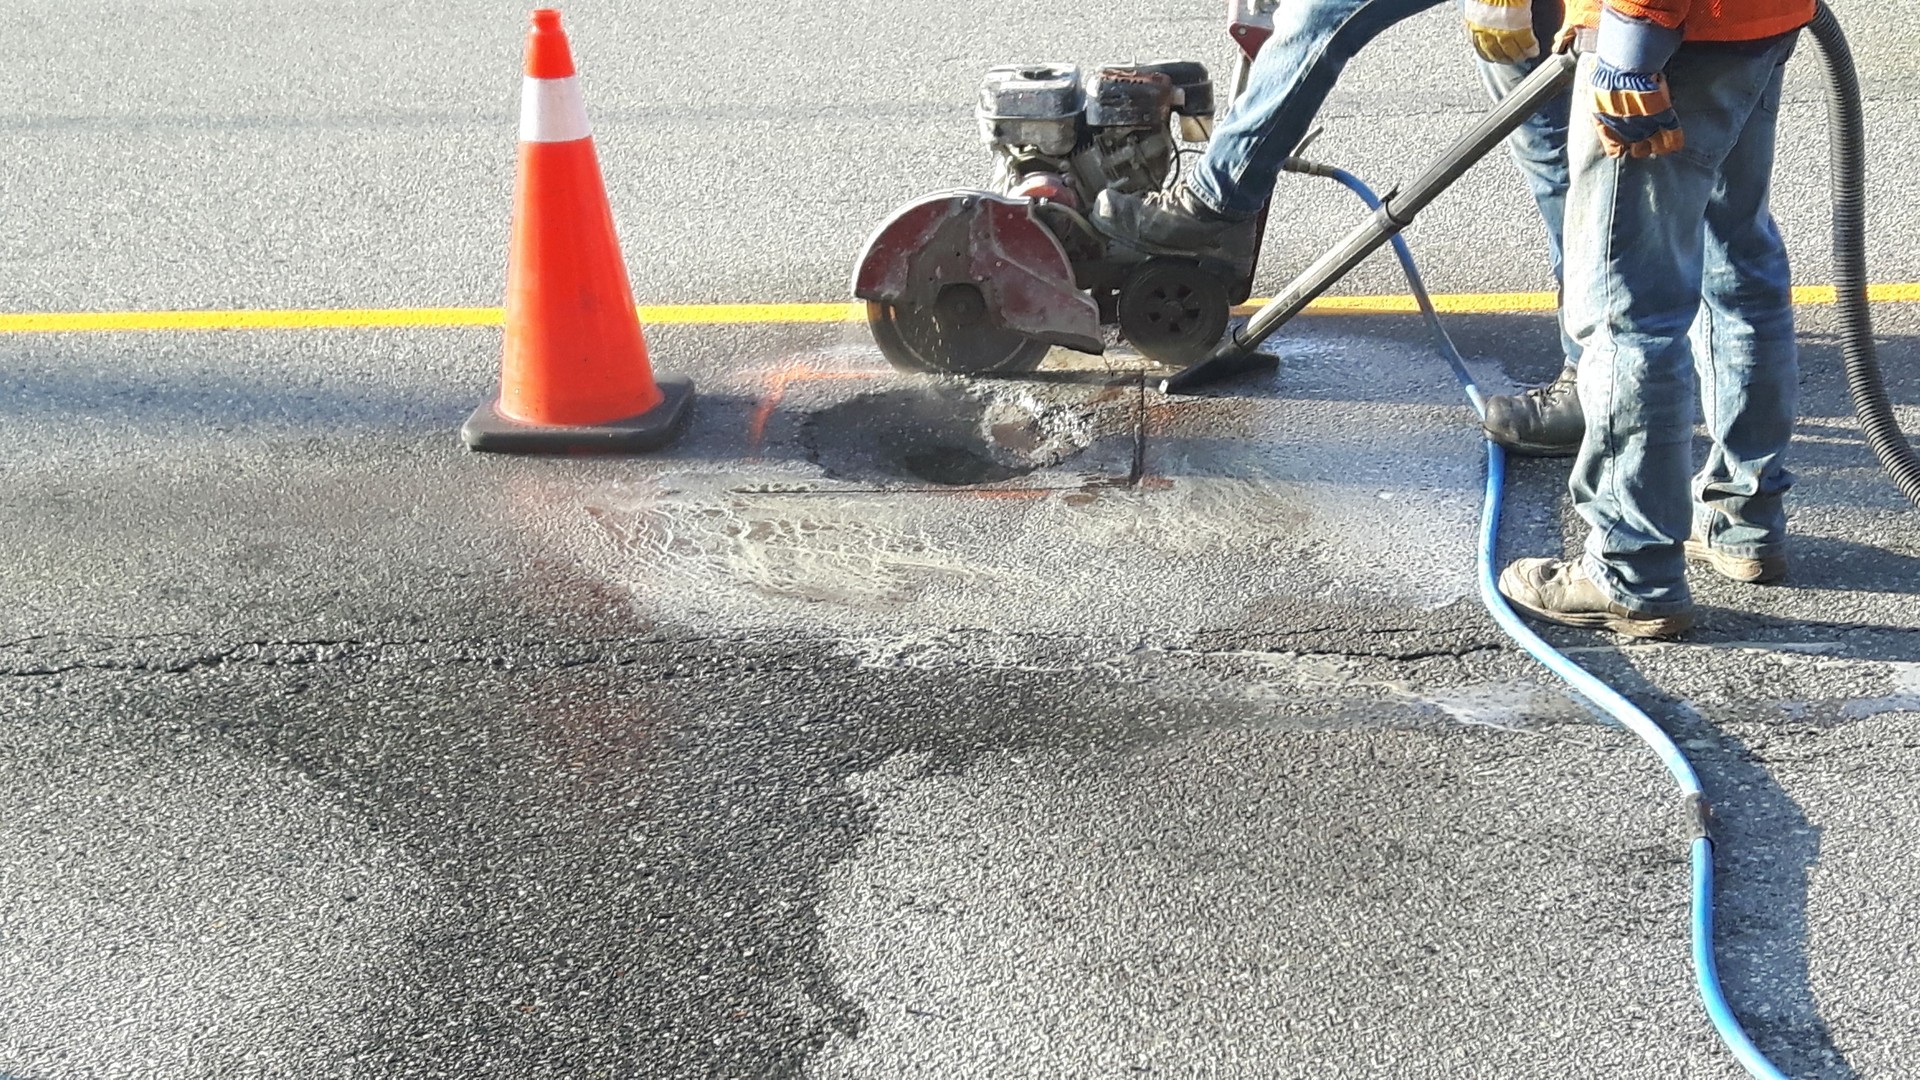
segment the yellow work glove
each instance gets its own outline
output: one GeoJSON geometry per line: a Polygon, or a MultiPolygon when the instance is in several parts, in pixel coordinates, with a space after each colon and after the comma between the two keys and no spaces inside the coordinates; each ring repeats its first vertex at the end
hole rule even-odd
{"type": "Polygon", "coordinates": [[[1517,63],[1540,55],[1540,46],[1533,28],[1531,0],[1465,0],[1464,15],[1474,48],[1481,58],[1491,63],[1517,63]]]}

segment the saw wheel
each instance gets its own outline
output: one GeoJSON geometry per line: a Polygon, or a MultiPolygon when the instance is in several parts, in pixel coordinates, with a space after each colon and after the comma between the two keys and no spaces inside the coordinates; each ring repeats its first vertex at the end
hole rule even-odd
{"type": "Polygon", "coordinates": [[[889,363],[899,370],[964,375],[1027,373],[1037,368],[1050,349],[1047,343],[993,324],[985,298],[977,286],[963,282],[942,286],[932,306],[869,301],[867,318],[874,340],[889,363]]]}
{"type": "Polygon", "coordinates": [[[1231,307],[1226,283],[1197,264],[1183,259],[1156,258],[1135,269],[1121,286],[1115,301],[1115,311],[1122,336],[1141,354],[1160,363],[1183,366],[1205,357],[1220,340],[1228,325],[1231,307]]]}

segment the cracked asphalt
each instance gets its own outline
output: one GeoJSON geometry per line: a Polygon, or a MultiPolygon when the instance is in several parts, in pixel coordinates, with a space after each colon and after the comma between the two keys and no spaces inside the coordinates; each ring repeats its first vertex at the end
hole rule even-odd
{"type": "MultiPolygon", "coordinates": [[[[687,437],[648,459],[531,460],[466,454],[455,431],[497,378],[497,329],[0,335],[0,1011],[0,1080],[106,1077],[1735,1077],[1689,982],[1684,811],[1655,760],[1517,653],[1478,606],[1473,561],[1483,450],[1417,319],[1312,316],[1287,329],[1280,371],[1201,398],[1163,398],[1122,361],[967,387],[889,373],[858,325],[649,326],[656,365],[700,386],[687,437]]],[[[523,9],[497,3],[0,4],[29,63],[0,67],[0,312],[495,304],[502,290],[523,9]]],[[[1716,809],[1722,977],[1757,1043],[1796,1078],[1902,1077],[1920,1044],[1915,946],[1920,758],[1920,519],[1880,475],[1849,413],[1829,308],[1807,306],[1792,583],[1768,590],[1701,578],[1702,627],[1687,643],[1627,646],[1571,630],[1548,636],[1645,707],[1695,759],[1716,809]]],[[[969,111],[979,72],[1001,61],[1224,54],[1214,5],[934,4],[903,18],[855,4],[720,0],[678,12],[593,0],[566,8],[632,277],[642,302],[836,300],[865,232],[907,197],[975,180],[984,166],[969,111]]],[[[1355,63],[1329,107],[1317,155],[1387,184],[1481,103],[1446,10],[1395,30],[1355,63]]],[[[1439,292],[1546,288],[1544,257],[1510,165],[1491,159],[1409,233],[1439,292]]],[[[1826,273],[1822,110],[1810,61],[1795,61],[1775,203],[1805,284],[1826,273]]],[[[1890,2],[1852,0],[1877,163],[1917,143],[1915,29],[1890,2]]],[[[1552,322],[1537,315],[1462,315],[1447,322],[1487,388],[1537,382],[1558,368],[1552,322]]],[[[1869,205],[1876,281],[1920,281],[1920,175],[1882,164],[1869,205]]],[[[1560,462],[1516,462],[1502,549],[1548,553],[1575,538],[1560,462]]],[[[1358,217],[1339,197],[1290,180],[1265,253],[1269,289],[1358,217]]],[[[1886,303],[1877,310],[1882,362],[1907,430],[1920,428],[1920,308],[1886,303]]],[[[1391,265],[1370,261],[1346,290],[1400,292],[1391,265]]]]}

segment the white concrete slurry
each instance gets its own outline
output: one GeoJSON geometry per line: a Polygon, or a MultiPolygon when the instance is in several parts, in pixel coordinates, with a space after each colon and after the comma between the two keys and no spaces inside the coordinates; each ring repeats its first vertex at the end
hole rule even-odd
{"type": "MultiPolygon", "coordinates": [[[[1345,607],[1431,610],[1474,595],[1473,544],[1482,485],[1482,445],[1469,421],[1435,427],[1455,410],[1447,371],[1417,348],[1322,335],[1281,342],[1288,359],[1280,375],[1207,398],[1166,398],[1134,387],[997,381],[966,391],[985,400],[982,429],[1013,429],[1050,468],[973,489],[929,485],[859,442],[863,398],[890,417],[942,384],[897,378],[812,379],[787,386],[767,433],[767,460],[725,460],[600,484],[553,519],[558,537],[588,568],[632,593],[639,608],[662,623],[737,628],[785,627],[834,635],[900,634],[906,647],[929,631],[961,629],[1154,636],[1238,625],[1251,613],[1299,605],[1299,597],[1345,607]],[[1328,397],[1360,398],[1363,416],[1328,406],[1328,397]],[[810,462],[791,443],[805,442],[810,462]]],[[[872,360],[839,348],[795,360],[796,369],[823,370],[872,360]]]]}
{"type": "Polygon", "coordinates": [[[1128,633],[1234,625],[1253,606],[1317,590],[1341,593],[1346,604],[1435,608],[1470,595],[1473,586],[1470,532],[1476,511],[1471,490],[1393,491],[1308,484],[1195,477],[1166,480],[1147,488],[1024,492],[871,494],[819,483],[805,490],[742,492],[768,477],[715,472],[674,474],[600,489],[579,508],[598,527],[591,532],[569,530],[583,563],[631,590],[642,609],[670,623],[735,627],[783,625],[835,633],[917,628],[981,628],[1007,632],[1128,633]],[[1402,527],[1409,512],[1456,538],[1436,551],[1410,551],[1402,527]],[[1417,556],[1423,568],[1416,574],[1399,564],[1417,556]]]}

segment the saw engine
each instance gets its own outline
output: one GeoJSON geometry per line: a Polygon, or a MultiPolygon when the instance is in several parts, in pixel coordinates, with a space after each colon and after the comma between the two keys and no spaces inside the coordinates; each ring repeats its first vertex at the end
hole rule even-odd
{"type": "Polygon", "coordinates": [[[870,331],[889,362],[903,370],[979,375],[1030,372],[1055,345],[1095,354],[1106,351],[1109,328],[1149,359],[1180,366],[1203,357],[1227,329],[1231,306],[1247,298],[1251,281],[1225,261],[1153,255],[1110,240],[1093,227],[1087,215],[1102,191],[1145,194],[1180,181],[1180,161],[1211,135],[1215,111],[1214,87],[1205,65],[1187,60],[1104,67],[1085,74],[1075,65],[1015,65],[992,68],[983,79],[976,112],[981,138],[994,155],[990,178],[983,189],[943,192],[907,205],[876,230],[854,271],[854,294],[867,302],[870,331]]]}

